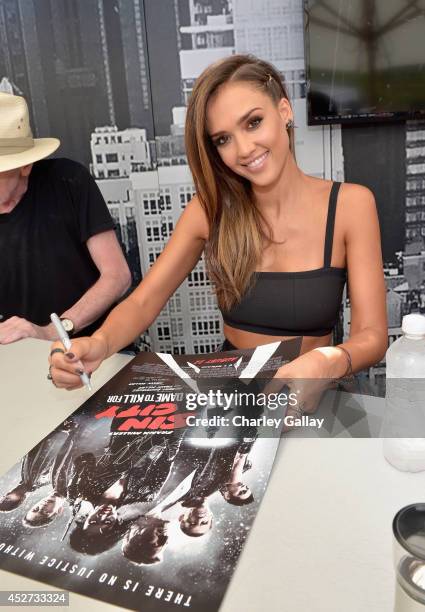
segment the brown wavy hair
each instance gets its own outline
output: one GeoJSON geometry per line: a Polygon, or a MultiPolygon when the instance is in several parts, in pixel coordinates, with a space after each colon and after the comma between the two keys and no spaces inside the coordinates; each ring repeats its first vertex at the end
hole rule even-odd
{"type": "MultiPolygon", "coordinates": [[[[210,65],[198,78],[188,103],[185,133],[185,142],[188,161],[194,181],[198,198],[207,216],[209,227],[209,238],[205,252],[206,264],[209,276],[214,284],[220,309],[227,310],[239,301],[249,288],[265,243],[274,242],[272,230],[256,206],[250,182],[229,169],[221,159],[207,132],[207,102],[222,84],[230,82],[247,82],[268,95],[276,105],[283,98],[289,99],[280,73],[269,63],[249,55],[234,55],[210,65]]],[[[290,150],[294,155],[294,139],[293,128],[288,128],[290,150]]]]}

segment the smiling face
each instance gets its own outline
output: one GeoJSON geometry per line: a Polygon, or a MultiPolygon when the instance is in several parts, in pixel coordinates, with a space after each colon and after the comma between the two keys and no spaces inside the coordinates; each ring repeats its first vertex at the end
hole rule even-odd
{"type": "Polygon", "coordinates": [[[288,100],[283,98],[276,104],[271,97],[253,85],[245,82],[228,82],[221,86],[210,99],[207,106],[207,130],[212,143],[223,162],[230,170],[247,179],[255,186],[264,187],[273,185],[281,175],[290,151],[289,146],[289,137],[286,130],[286,122],[293,117],[288,100]]]}

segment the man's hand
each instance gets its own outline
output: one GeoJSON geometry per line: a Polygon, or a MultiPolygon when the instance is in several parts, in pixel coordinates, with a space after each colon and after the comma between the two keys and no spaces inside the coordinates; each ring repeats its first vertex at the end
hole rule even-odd
{"type": "Polygon", "coordinates": [[[0,344],[9,344],[25,338],[29,338],[29,337],[48,340],[56,338],[52,334],[51,326],[38,326],[23,318],[14,316],[0,323],[0,344]]]}

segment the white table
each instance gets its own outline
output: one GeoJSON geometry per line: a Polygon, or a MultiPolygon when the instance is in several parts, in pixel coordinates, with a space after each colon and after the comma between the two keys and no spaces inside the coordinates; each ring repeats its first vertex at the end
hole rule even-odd
{"type": "MultiPolygon", "coordinates": [[[[387,464],[382,455],[382,441],[378,439],[321,439],[293,437],[282,441],[267,491],[220,612],[391,612],[393,607],[394,575],[392,564],[392,519],[397,510],[410,503],[425,500],[425,473],[413,474],[400,473],[387,464]]],[[[3,473],[89,396],[86,390],[67,392],[55,389],[46,379],[49,342],[26,340],[9,346],[0,346],[0,385],[2,413],[0,455],[0,473],[3,473]]],[[[43,590],[55,588],[0,570],[0,590],[43,590]]],[[[105,362],[93,379],[95,391],[130,359],[122,355],[115,355],[105,362]]],[[[114,607],[70,592],[70,607],[72,611],[103,610],[114,607]]]]}

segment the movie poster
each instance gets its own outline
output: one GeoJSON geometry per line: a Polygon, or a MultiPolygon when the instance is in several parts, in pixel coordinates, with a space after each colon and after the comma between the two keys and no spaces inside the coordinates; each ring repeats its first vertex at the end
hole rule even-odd
{"type": "Polygon", "coordinates": [[[198,612],[216,612],[219,608],[263,496],[279,441],[283,410],[269,409],[262,390],[279,367],[299,354],[299,338],[285,342],[266,345],[255,350],[184,356],[149,353],[140,354],[25,456],[0,481],[0,565],[3,569],[129,609],[157,612],[188,609],[198,612]]]}

